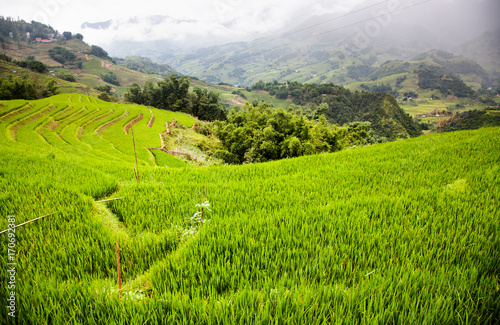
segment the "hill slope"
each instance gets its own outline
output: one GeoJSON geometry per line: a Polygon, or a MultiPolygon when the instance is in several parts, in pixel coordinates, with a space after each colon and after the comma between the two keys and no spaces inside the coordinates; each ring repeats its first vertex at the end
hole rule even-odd
{"type": "MultiPolygon", "coordinates": [[[[500,128],[433,135],[336,153],[254,165],[195,168],[155,168],[146,148],[158,136],[148,133],[146,108],[127,106],[128,116],[97,134],[100,122],[87,124],[99,116],[115,116],[110,122],[124,117],[123,111],[85,96],[74,95],[70,98],[58,97],[26,107],[23,101],[1,102],[0,147],[2,163],[0,169],[0,210],[3,215],[0,230],[58,210],[55,214],[15,230],[15,255],[9,255],[7,244],[2,246],[1,263],[17,262],[15,314],[19,321],[28,323],[65,321],[126,324],[171,322],[190,323],[283,322],[317,324],[328,322],[433,323],[458,323],[467,318],[471,323],[498,324],[498,280],[500,255],[498,229],[500,192],[498,139],[500,128]],[[145,118],[134,127],[139,152],[141,183],[134,181],[131,135],[125,135],[123,127],[141,112],[145,118]],[[117,282],[116,241],[119,245],[123,289],[120,297],[117,282]],[[80,140],[71,120],[87,126],[80,140]],[[202,197],[210,201],[210,210],[200,214],[202,197]],[[53,111],[54,121],[42,118],[46,111],[53,111]],[[69,105],[66,111],[56,104],[57,98],[69,105]],[[122,199],[103,203],[96,200],[112,197],[122,199]]],[[[0,297],[5,302],[12,295],[3,286],[0,297]]],[[[13,320],[5,313],[1,314],[2,324],[13,320]]],[[[2,284],[9,281],[6,271],[0,275],[2,284]]],[[[152,113],[161,120],[156,109],[152,113]]]]}
{"type": "Polygon", "coordinates": [[[109,57],[106,51],[98,47],[89,45],[79,38],[67,39],[49,26],[36,22],[28,23],[23,21],[7,20],[2,17],[0,21],[0,31],[2,47],[1,52],[17,60],[25,60],[29,57],[42,62],[48,66],[54,76],[61,77],[70,75],[83,87],[88,87],[92,89],[96,86],[102,86],[109,85],[113,87],[113,92],[119,95],[123,94],[131,84],[136,83],[142,86],[148,81],[156,82],[167,76],[178,73],[169,66],[156,64],[145,58],[126,58],[118,62],[109,57]],[[66,61],[56,59],[49,52],[60,49],[69,51],[70,59],[66,61]],[[112,75],[116,76],[116,82],[110,83],[104,75],[112,75]],[[47,43],[41,43],[37,38],[49,39],[47,43]],[[13,32],[13,37],[5,37],[9,32],[13,32]],[[31,33],[26,34],[29,30],[31,33]]]}

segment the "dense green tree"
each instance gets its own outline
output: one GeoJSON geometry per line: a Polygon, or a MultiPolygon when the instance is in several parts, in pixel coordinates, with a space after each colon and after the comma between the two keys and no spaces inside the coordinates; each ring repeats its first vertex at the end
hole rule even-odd
{"type": "Polygon", "coordinates": [[[94,88],[99,91],[108,93],[110,96],[111,94],[112,87],[109,85],[104,85],[102,86],[95,86],[94,88]]]}
{"type": "Polygon", "coordinates": [[[219,157],[230,163],[253,163],[319,153],[336,151],[340,149],[337,136],[339,128],[327,123],[323,117],[317,121],[312,121],[293,112],[293,110],[273,109],[266,103],[262,103],[256,106],[246,103],[240,111],[231,111],[227,117],[227,121],[216,121],[215,135],[220,139],[226,151],[217,153],[219,157]]]}
{"type": "Polygon", "coordinates": [[[120,84],[116,74],[112,73],[114,72],[108,72],[110,73],[102,74],[101,75],[102,80],[113,85],[119,86],[120,84]]]}
{"type": "Polygon", "coordinates": [[[454,95],[458,97],[473,97],[475,94],[473,89],[466,85],[462,80],[457,77],[450,74],[446,74],[442,69],[428,67],[424,67],[416,71],[419,78],[419,87],[423,89],[437,89],[441,91],[444,95],[454,95]]]}
{"type": "Polygon", "coordinates": [[[490,113],[486,110],[468,110],[470,111],[460,112],[456,113],[453,117],[441,123],[437,129],[441,132],[447,132],[463,130],[469,130],[478,129],[482,127],[491,127],[500,126],[500,116],[490,113]]]}
{"type": "Polygon", "coordinates": [[[98,46],[94,45],[92,45],[90,50],[90,54],[94,55],[95,56],[106,59],[107,57],[108,59],[108,54],[105,50],[98,46]]]}
{"type": "Polygon", "coordinates": [[[46,65],[39,61],[35,60],[27,60],[23,61],[15,61],[16,64],[21,67],[30,69],[31,70],[35,72],[42,73],[44,73],[48,71],[48,69],[46,65]]]}
{"type": "Polygon", "coordinates": [[[352,92],[340,86],[329,84],[302,84],[296,81],[284,83],[272,82],[265,83],[261,81],[252,86],[252,90],[265,90],[277,97],[287,95],[297,107],[295,111],[299,114],[303,114],[310,119],[317,119],[320,115],[324,114],[330,122],[343,125],[353,122],[367,121],[371,123],[371,128],[380,139],[386,138],[390,140],[401,138],[413,137],[421,135],[421,130],[411,117],[400,108],[394,97],[386,93],[352,92]],[[303,113],[298,112],[303,109],[303,113]]]}
{"type": "Polygon", "coordinates": [[[74,61],[76,59],[76,55],[72,52],[60,46],[57,46],[52,48],[48,50],[49,55],[53,60],[62,64],[66,64],[65,63],[74,61]]]}
{"type": "Polygon", "coordinates": [[[76,80],[75,76],[69,73],[65,74],[62,74],[58,75],[59,78],[70,82],[76,82],[76,80]]]}
{"type": "Polygon", "coordinates": [[[66,32],[63,32],[63,35],[66,40],[71,40],[73,37],[72,33],[68,31],[64,31],[66,32]]]}
{"type": "Polygon", "coordinates": [[[190,97],[189,96],[191,109],[189,113],[197,117],[202,120],[209,121],[220,120],[224,120],[226,117],[225,108],[220,102],[219,94],[217,93],[196,87],[190,97]]]}
{"type": "Polygon", "coordinates": [[[0,79],[0,100],[25,99],[36,99],[37,97],[35,86],[27,80],[13,77],[14,76],[8,76],[0,79]]]}

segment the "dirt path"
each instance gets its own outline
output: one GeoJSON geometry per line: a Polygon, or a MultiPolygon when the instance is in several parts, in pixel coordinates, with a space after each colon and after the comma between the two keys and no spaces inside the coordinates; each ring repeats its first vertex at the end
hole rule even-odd
{"type": "Polygon", "coordinates": [[[117,123],[122,120],[129,116],[129,112],[127,111],[121,116],[112,121],[111,121],[104,125],[99,128],[96,132],[97,135],[99,135],[106,129],[117,123]]]}
{"type": "Polygon", "coordinates": [[[126,124],[123,129],[124,129],[125,134],[128,134],[129,132],[130,127],[137,123],[143,119],[143,116],[141,112],[140,115],[133,120],[126,124]]]}
{"type": "Polygon", "coordinates": [[[153,115],[151,115],[150,119],[147,126],[151,128],[153,126],[155,119],[153,115]]]}

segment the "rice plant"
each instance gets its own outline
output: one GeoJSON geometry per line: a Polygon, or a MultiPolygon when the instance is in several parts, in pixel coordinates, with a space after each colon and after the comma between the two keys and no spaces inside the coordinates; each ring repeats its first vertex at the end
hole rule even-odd
{"type": "MultiPolygon", "coordinates": [[[[96,134],[96,129],[128,111],[132,119],[140,113],[150,117],[149,109],[134,105],[109,104],[81,95],[61,95],[37,102],[3,102],[0,111],[0,230],[9,228],[7,216],[15,215],[17,224],[57,211],[54,215],[16,229],[16,318],[9,317],[5,308],[0,317],[0,323],[53,324],[71,323],[104,324],[184,323],[189,324],[275,323],[292,324],[367,323],[494,324],[500,322],[500,228],[500,171],[499,128],[442,134],[328,154],[251,165],[233,166],[158,168],[147,147],[157,146],[158,134],[169,120],[169,112],[154,110],[155,123],[149,128],[147,117],[134,125],[141,171],[141,183],[136,182],[133,171],[134,158],[131,137],[124,132],[125,119],[96,134]],[[118,295],[115,242],[119,242],[124,294],[118,295]],[[60,136],[47,125],[57,117],[65,125],[60,136]],[[74,115],[85,106],[89,112],[114,112],[110,115],[74,115]],[[18,142],[8,136],[13,124],[18,123],[18,142]],[[57,107],[38,119],[32,119],[51,104],[57,107]],[[77,127],[86,125],[83,135],[78,139],[77,127]],[[117,200],[97,203],[110,197],[117,200]]],[[[1,235],[0,301],[5,303],[8,296],[8,238],[1,235]]]]}

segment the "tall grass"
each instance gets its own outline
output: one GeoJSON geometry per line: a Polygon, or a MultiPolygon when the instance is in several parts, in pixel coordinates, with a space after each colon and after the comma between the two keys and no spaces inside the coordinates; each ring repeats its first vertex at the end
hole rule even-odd
{"type": "MultiPolygon", "coordinates": [[[[99,136],[94,133],[96,127],[87,127],[81,141],[91,149],[79,149],[77,139],[56,148],[47,144],[39,154],[27,137],[37,122],[26,123],[18,131],[24,133],[17,143],[8,137],[5,126],[13,121],[0,118],[0,216],[0,229],[7,229],[7,215],[16,215],[17,224],[57,210],[55,215],[17,229],[16,321],[2,312],[0,323],[60,324],[64,323],[109,324],[178,323],[189,324],[250,323],[323,324],[327,323],[432,324],[497,324],[500,320],[500,238],[499,234],[500,178],[499,128],[434,135],[335,153],[252,165],[197,168],[155,168],[146,149],[165,125],[165,113],[154,110],[155,124],[150,129],[145,118],[134,126],[141,167],[141,184],[134,181],[132,137],[123,131],[124,120],[110,127],[99,136]],[[184,232],[202,200],[203,185],[211,205],[210,219],[193,234],[184,232]],[[119,244],[124,289],[121,299],[118,293],[115,248],[116,240],[119,244]],[[121,200],[99,203],[95,200],[122,196],[121,200]],[[88,154],[98,150],[102,155],[88,154]]],[[[128,109],[131,117],[151,115],[145,107],[88,102],[82,95],[82,106],[121,113],[128,109]]],[[[62,134],[70,138],[74,126],[87,123],[90,116],[77,119],[69,114],[63,121],[72,120],[62,134]]],[[[7,301],[7,272],[0,272],[0,301],[7,301]]],[[[69,104],[68,98],[57,97],[47,100],[58,107],[69,104]]],[[[8,247],[3,244],[0,259],[6,269],[8,247]]],[[[76,108],[78,96],[73,95],[71,105],[76,108]]],[[[57,137],[49,128],[44,133],[57,137]]]]}

